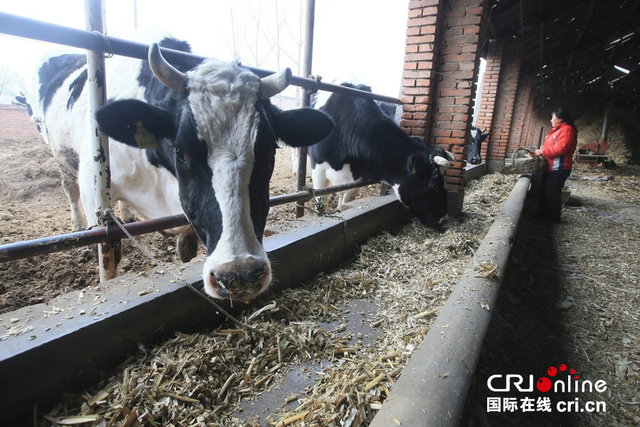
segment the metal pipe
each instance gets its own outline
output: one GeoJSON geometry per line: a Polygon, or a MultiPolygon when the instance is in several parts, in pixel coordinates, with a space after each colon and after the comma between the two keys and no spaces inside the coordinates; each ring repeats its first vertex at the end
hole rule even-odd
{"type": "MultiPolygon", "coordinates": [[[[105,104],[106,97],[106,78],[104,53],[90,50],[87,53],[87,83],[89,99],[89,106],[90,136],[92,150],[94,194],[94,215],[111,208],[109,140],[105,135],[101,133],[94,113],[105,104]]],[[[108,242],[98,244],[98,255],[100,283],[113,278],[117,275],[116,257],[120,248],[108,242]]],[[[102,0],[85,0],[85,11],[86,27],[88,31],[103,34],[104,30],[103,4],[102,0]]],[[[104,221],[99,219],[103,227],[104,221]]]]}
{"type": "MultiPolygon", "coordinates": [[[[305,30],[303,44],[303,62],[302,71],[304,77],[312,77],[313,40],[314,32],[315,0],[306,0],[305,4],[304,17],[305,30]]],[[[299,147],[298,152],[297,189],[302,191],[306,184],[307,147],[299,147]]],[[[302,90],[302,107],[310,107],[311,91],[307,90],[302,90]]],[[[304,202],[299,201],[296,205],[296,218],[304,217],[304,202]]]]}
{"type": "MultiPolygon", "coordinates": [[[[46,254],[57,252],[79,247],[88,246],[94,244],[119,240],[127,237],[118,227],[111,223],[107,228],[99,228],[20,242],[0,245],[0,263],[46,254]]],[[[270,197],[270,207],[301,201],[307,201],[320,196],[346,190],[365,186],[377,183],[376,181],[361,181],[348,184],[308,190],[295,193],[270,197]]],[[[124,228],[133,236],[184,226],[190,224],[183,214],[173,216],[147,220],[124,224],[124,228]]]]}
{"type": "MultiPolygon", "coordinates": [[[[35,20],[16,15],[0,12],[0,33],[95,51],[146,60],[148,51],[148,45],[113,37],[35,20]]],[[[380,95],[332,84],[320,82],[313,79],[294,76],[291,84],[313,91],[323,90],[398,104],[403,104],[399,98],[380,95]]],[[[182,64],[193,67],[203,61],[206,57],[170,49],[161,48],[163,55],[169,62],[182,64]]],[[[273,71],[252,67],[245,67],[261,77],[273,74],[273,71]]]]}
{"type": "Polygon", "coordinates": [[[611,107],[611,103],[606,103],[605,108],[603,122],[601,136],[600,140],[598,144],[599,145],[607,142],[609,127],[609,115],[611,107]]]}
{"type": "Polygon", "coordinates": [[[543,138],[544,127],[541,126],[540,129],[539,136],[538,147],[536,148],[540,148],[542,146],[543,138]]]}
{"type": "MultiPolygon", "coordinates": [[[[76,248],[109,241],[119,240],[127,236],[113,223],[108,227],[103,227],[60,235],[2,245],[0,247],[0,262],[4,262],[76,248]]],[[[133,236],[149,233],[186,225],[188,221],[184,215],[176,215],[176,216],[147,220],[124,224],[124,228],[133,236]]]]}

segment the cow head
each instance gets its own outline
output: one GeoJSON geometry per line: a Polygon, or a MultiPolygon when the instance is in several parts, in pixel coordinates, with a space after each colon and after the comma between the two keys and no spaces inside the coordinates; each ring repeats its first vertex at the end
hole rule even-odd
{"type": "Polygon", "coordinates": [[[400,201],[409,208],[424,225],[433,228],[439,228],[447,212],[447,191],[444,187],[444,170],[451,165],[450,161],[454,160],[453,154],[439,147],[433,148],[425,147],[424,151],[409,156],[407,163],[407,172],[399,183],[394,188],[400,201]]]}
{"type": "Polygon", "coordinates": [[[171,66],[161,55],[158,46],[154,44],[149,51],[149,63],[154,75],[171,90],[163,103],[152,105],[136,100],[114,101],[100,109],[96,115],[101,130],[112,138],[134,147],[152,147],[151,159],[171,171],[177,178],[181,203],[186,216],[207,248],[207,257],[204,264],[203,277],[206,292],[211,296],[248,302],[266,289],[271,281],[271,266],[261,243],[269,207],[269,181],[273,172],[277,138],[295,147],[311,145],[327,136],[333,128],[333,122],[325,113],[306,108],[283,112],[271,105],[268,98],[285,89],[291,81],[290,69],[261,79],[253,73],[237,64],[208,59],[192,70],[184,73],[171,66]]]}
{"type": "Polygon", "coordinates": [[[484,140],[489,136],[488,132],[484,133],[484,131],[471,125],[469,144],[469,150],[468,155],[469,163],[476,165],[482,163],[481,152],[481,145],[484,140]]]}

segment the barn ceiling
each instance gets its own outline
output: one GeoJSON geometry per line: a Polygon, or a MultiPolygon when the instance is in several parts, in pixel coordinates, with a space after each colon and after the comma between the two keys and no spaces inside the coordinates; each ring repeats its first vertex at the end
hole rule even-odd
{"type": "Polygon", "coordinates": [[[539,108],[548,109],[558,106],[590,108],[612,102],[617,106],[640,110],[640,0],[490,0],[488,37],[504,41],[511,40],[522,45],[523,53],[522,69],[533,78],[533,88],[536,95],[536,104],[539,108]]]}

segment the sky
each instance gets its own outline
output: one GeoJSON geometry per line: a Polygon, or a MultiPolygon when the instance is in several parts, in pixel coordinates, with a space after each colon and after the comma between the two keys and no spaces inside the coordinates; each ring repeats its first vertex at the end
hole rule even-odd
{"type": "MultiPolygon", "coordinates": [[[[304,0],[183,0],[170,2],[166,0],[104,0],[106,33],[112,36],[127,39],[135,38],[137,17],[137,32],[169,34],[189,41],[195,54],[229,60],[239,59],[244,64],[275,71],[289,66],[295,75],[300,75],[302,60],[300,45],[303,36],[302,21],[304,0]]],[[[373,87],[374,92],[393,97],[399,97],[403,64],[408,5],[408,0],[316,0],[312,74],[321,76],[326,82],[347,77],[354,78],[373,87]]],[[[78,29],[85,29],[84,0],[32,0],[12,1],[2,0],[0,4],[0,11],[78,29]]],[[[0,74],[14,72],[22,78],[25,85],[31,85],[38,63],[47,52],[68,49],[57,45],[0,34],[0,74]]]]}

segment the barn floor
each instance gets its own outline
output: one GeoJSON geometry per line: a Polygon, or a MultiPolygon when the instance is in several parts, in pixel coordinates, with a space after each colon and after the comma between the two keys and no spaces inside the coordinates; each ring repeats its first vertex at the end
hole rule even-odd
{"type": "MultiPolygon", "coordinates": [[[[638,425],[640,421],[640,285],[640,167],[626,167],[612,171],[580,166],[574,171],[575,179],[566,182],[573,194],[564,210],[562,224],[555,225],[542,222],[535,217],[531,199],[521,223],[509,267],[469,398],[463,425],[490,426],[532,426],[575,425],[585,426],[638,425]],[[548,367],[556,367],[564,363],[570,369],[575,369],[581,380],[605,380],[608,388],[602,393],[569,393],[554,398],[571,402],[577,398],[581,406],[586,402],[605,402],[607,412],[592,414],[587,412],[559,413],[524,412],[520,409],[513,412],[487,413],[487,398],[501,395],[488,390],[487,379],[496,373],[533,374],[536,380],[546,374],[548,367]]],[[[518,398],[524,397],[516,393],[508,396],[518,398]]]]}

